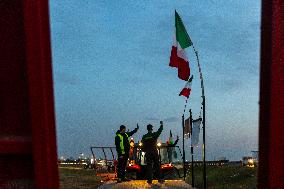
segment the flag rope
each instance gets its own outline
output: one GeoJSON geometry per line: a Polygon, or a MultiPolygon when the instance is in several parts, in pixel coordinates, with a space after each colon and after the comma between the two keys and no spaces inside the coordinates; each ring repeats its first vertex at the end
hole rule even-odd
{"type": "Polygon", "coordinates": [[[184,107],[183,116],[184,116],[187,105],[188,99],[187,97],[185,103],[184,107]]]}

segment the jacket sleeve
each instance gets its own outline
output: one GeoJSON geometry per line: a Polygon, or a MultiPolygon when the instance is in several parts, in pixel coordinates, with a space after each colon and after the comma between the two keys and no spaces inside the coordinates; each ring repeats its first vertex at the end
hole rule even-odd
{"type": "Polygon", "coordinates": [[[160,135],[163,129],[163,125],[160,125],[159,129],[157,129],[159,130],[153,133],[155,138],[158,138],[160,135]]]}
{"type": "Polygon", "coordinates": [[[179,140],[180,139],[176,139],[176,140],[173,145],[174,146],[176,146],[179,140]]]}
{"type": "Polygon", "coordinates": [[[122,155],[122,153],[120,147],[120,139],[117,135],[115,138],[115,144],[118,157],[122,155]]]}
{"type": "Polygon", "coordinates": [[[136,133],[138,130],[136,127],[135,129],[130,132],[127,132],[127,134],[129,137],[136,133]]]}

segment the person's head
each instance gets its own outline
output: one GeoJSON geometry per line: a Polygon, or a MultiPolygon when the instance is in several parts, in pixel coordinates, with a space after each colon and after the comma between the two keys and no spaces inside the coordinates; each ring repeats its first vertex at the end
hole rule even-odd
{"type": "Polygon", "coordinates": [[[147,127],[148,132],[152,132],[153,130],[153,126],[150,124],[148,124],[147,127]]]}
{"type": "Polygon", "coordinates": [[[130,141],[131,142],[129,142],[131,147],[134,147],[135,145],[134,139],[132,137],[130,141]]]}
{"type": "Polygon", "coordinates": [[[126,131],[126,126],[122,125],[120,127],[120,133],[125,133],[126,131]]]}

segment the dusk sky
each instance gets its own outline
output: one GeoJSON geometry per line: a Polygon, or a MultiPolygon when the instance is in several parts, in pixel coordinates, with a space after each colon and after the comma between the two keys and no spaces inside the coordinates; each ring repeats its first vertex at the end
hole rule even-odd
{"type": "MultiPolygon", "coordinates": [[[[223,156],[231,160],[240,160],[243,156],[250,155],[250,150],[257,150],[258,146],[259,57],[260,39],[260,0],[254,0],[175,0],[112,1],[86,0],[50,0],[50,9],[53,67],[56,112],[58,155],[77,157],[79,153],[90,154],[89,146],[114,145],[115,132],[122,123],[133,130],[138,122],[140,129],[134,137],[136,141],[141,139],[146,132],[146,124],[151,123],[158,129],[160,119],[164,121],[164,130],[160,139],[165,142],[171,130],[176,135],[182,136],[181,118],[186,98],[177,95],[186,83],[177,77],[177,70],[168,66],[174,31],[174,9],[178,11],[195,46],[199,52],[204,79],[206,102],[206,137],[207,159],[211,160],[223,156]]],[[[192,87],[192,93],[189,99],[186,117],[188,115],[188,108],[192,108],[194,119],[199,116],[201,104],[201,92],[197,64],[192,48],[187,48],[187,55],[190,62],[191,72],[194,76],[192,87]]],[[[196,159],[201,159],[201,146],[196,149],[196,159]]],[[[187,149],[190,142],[186,139],[187,149]]],[[[202,135],[200,135],[200,144],[202,144],[202,135]]]]}

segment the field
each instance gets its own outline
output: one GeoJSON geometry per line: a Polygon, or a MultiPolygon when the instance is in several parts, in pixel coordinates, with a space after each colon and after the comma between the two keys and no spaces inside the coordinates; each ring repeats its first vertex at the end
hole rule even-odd
{"type": "MultiPolygon", "coordinates": [[[[256,179],[257,178],[256,174],[257,170],[256,168],[238,167],[207,167],[207,183],[208,189],[256,189],[256,179]]],[[[94,170],[77,169],[69,169],[67,167],[63,168],[59,168],[60,176],[60,181],[61,189],[95,189],[101,184],[100,180],[102,180],[94,175],[94,170]]],[[[198,189],[203,187],[202,167],[195,167],[195,187],[198,189]]],[[[186,181],[191,184],[191,175],[189,175],[186,181]]]]}
{"type": "MultiPolygon", "coordinates": [[[[229,167],[226,166],[222,167],[207,167],[207,188],[210,189],[256,189],[257,177],[257,169],[255,168],[243,167],[229,167]]],[[[198,188],[203,188],[203,178],[202,167],[195,167],[194,172],[195,170],[195,187],[198,188]]],[[[189,175],[186,181],[191,184],[191,175],[189,175]]]]}
{"type": "Polygon", "coordinates": [[[100,180],[102,180],[100,178],[95,176],[95,174],[94,170],[79,169],[75,169],[73,168],[69,169],[66,167],[62,168],[59,168],[60,178],[60,189],[95,189],[101,184],[100,180]]]}

